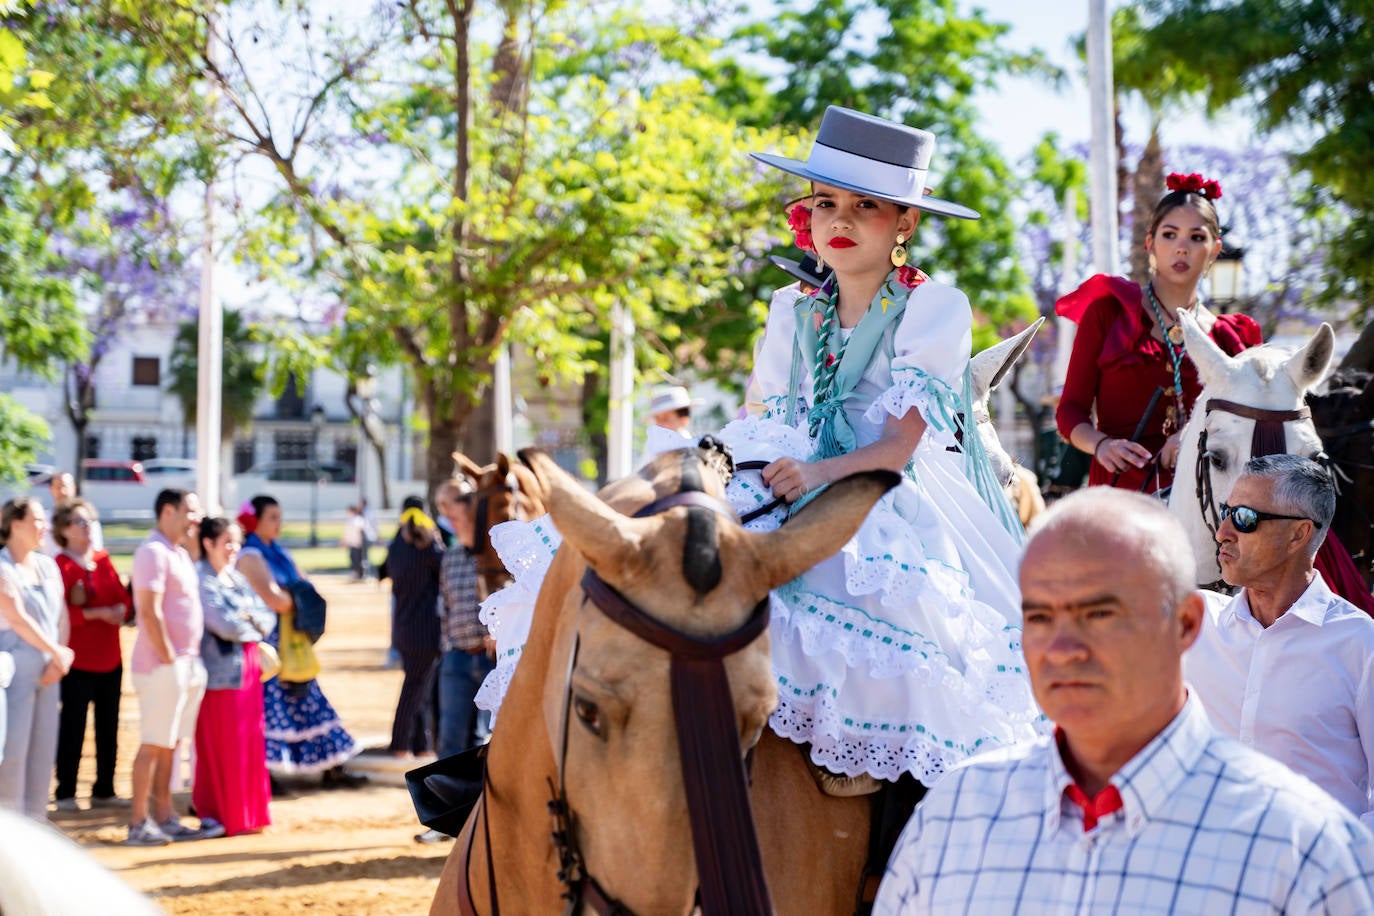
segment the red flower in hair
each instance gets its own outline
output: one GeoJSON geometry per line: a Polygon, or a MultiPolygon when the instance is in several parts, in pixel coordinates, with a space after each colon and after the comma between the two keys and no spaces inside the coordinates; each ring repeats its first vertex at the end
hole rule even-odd
{"type": "Polygon", "coordinates": [[[240,505],[236,520],[245,536],[254,533],[258,523],[258,518],[251,500],[246,500],[240,505]]]}
{"type": "Polygon", "coordinates": [[[811,231],[811,209],[803,203],[798,203],[788,211],[788,225],[794,234],[795,243],[802,251],[814,251],[814,244],[811,231]]]}
{"type": "Polygon", "coordinates": [[[1166,178],[1166,186],[1169,191],[1180,191],[1196,193],[1209,200],[1219,199],[1222,195],[1222,190],[1218,181],[1206,179],[1199,173],[1184,174],[1180,173],[1171,173],[1166,178]]]}

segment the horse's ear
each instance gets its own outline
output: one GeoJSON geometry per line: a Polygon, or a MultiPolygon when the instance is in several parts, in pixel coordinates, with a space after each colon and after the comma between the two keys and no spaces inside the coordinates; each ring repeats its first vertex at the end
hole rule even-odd
{"type": "Polygon", "coordinates": [[[508,476],[510,472],[510,458],[504,453],[498,452],[495,464],[498,476],[501,480],[505,480],[508,476]]]}
{"type": "Polygon", "coordinates": [[[972,379],[972,396],[975,403],[983,401],[1004,379],[1007,374],[1024,353],[1045,320],[1043,316],[1021,332],[974,355],[970,360],[970,371],[972,379]]]}
{"type": "Polygon", "coordinates": [[[1177,317],[1178,323],[1183,330],[1187,355],[1194,363],[1204,387],[1214,385],[1228,374],[1233,361],[1209,336],[1201,330],[1191,313],[1180,310],[1177,317]]]}
{"type": "Polygon", "coordinates": [[[1323,322],[1310,341],[1289,359],[1285,366],[1286,371],[1300,392],[1304,392],[1315,386],[1325,374],[1330,364],[1334,350],[1334,331],[1328,323],[1323,322]]]}
{"type": "Polygon", "coordinates": [[[586,489],[583,485],[557,465],[549,455],[537,449],[525,448],[518,453],[520,460],[530,469],[538,484],[540,499],[551,515],[560,533],[590,561],[610,557],[638,557],[639,543],[636,521],[618,512],[586,489]]]}
{"type": "Polygon", "coordinates": [[[778,530],[767,533],[750,533],[748,537],[756,543],[755,555],[760,558],[763,585],[769,590],[790,581],[822,560],[834,554],[858,529],[877,500],[900,482],[900,474],[886,470],[873,470],[851,475],[833,483],[778,530]]]}
{"type": "Polygon", "coordinates": [[[464,475],[474,480],[480,479],[482,468],[461,452],[456,451],[452,453],[452,457],[458,470],[464,475]]]}

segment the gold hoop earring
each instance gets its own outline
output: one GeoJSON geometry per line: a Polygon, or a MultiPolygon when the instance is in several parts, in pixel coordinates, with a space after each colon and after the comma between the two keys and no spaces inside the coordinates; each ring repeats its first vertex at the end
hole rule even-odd
{"type": "Polygon", "coordinates": [[[896,238],[896,242],[890,254],[890,260],[894,268],[901,268],[906,264],[908,257],[908,253],[904,244],[906,236],[900,232],[896,238]]]}

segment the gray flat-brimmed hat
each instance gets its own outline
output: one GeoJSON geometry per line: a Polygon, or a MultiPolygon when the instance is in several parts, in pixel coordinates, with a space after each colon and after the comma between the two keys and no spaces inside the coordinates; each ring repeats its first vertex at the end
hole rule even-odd
{"type": "Polygon", "coordinates": [[[968,207],[924,194],[925,181],[936,139],[933,133],[842,107],[829,106],[824,115],[808,159],[803,161],[765,153],[750,153],[759,161],[799,177],[941,215],[966,219],[979,219],[979,214],[968,207]]]}
{"type": "Polygon", "coordinates": [[[823,268],[817,262],[814,253],[808,251],[800,262],[777,255],[768,255],[769,260],[776,266],[794,278],[814,287],[820,287],[833,272],[833,268],[827,266],[823,268]]]}

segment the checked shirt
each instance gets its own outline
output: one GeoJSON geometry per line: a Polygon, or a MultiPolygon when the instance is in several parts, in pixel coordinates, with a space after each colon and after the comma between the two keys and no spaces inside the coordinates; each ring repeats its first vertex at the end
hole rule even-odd
{"type": "Polygon", "coordinates": [[[1197,698],[1190,696],[1179,715],[1111,779],[1125,804],[1085,833],[1083,813],[1065,794],[1072,781],[1051,739],[974,758],[946,775],[916,810],[891,857],[874,909],[874,914],[979,914],[1318,913],[1341,914],[1374,913],[1374,836],[1334,799],[1278,763],[1216,733],[1197,698]]]}

